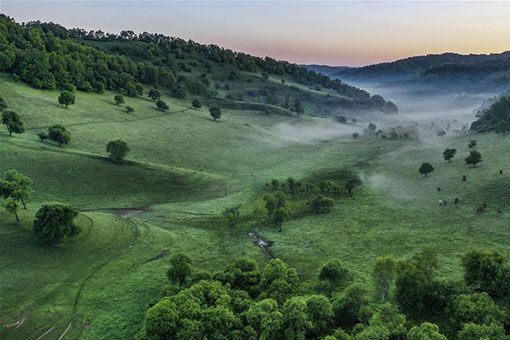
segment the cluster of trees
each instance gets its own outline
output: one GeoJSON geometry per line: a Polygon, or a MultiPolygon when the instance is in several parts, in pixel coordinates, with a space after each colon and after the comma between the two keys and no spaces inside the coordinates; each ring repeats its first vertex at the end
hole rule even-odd
{"type": "Polygon", "coordinates": [[[296,271],[280,259],[271,260],[264,268],[259,268],[256,261],[246,258],[237,259],[223,271],[213,273],[195,268],[190,258],[182,253],[172,256],[167,274],[172,284],[165,288],[164,298],[148,310],[137,340],[156,339],[194,339],[235,340],[239,339],[292,340],[306,339],[341,340],[447,340],[446,333],[451,339],[466,340],[509,340],[510,314],[503,301],[510,296],[510,260],[502,254],[490,251],[468,251],[463,257],[464,278],[463,282],[449,281],[438,277],[439,261],[434,251],[424,248],[408,259],[396,259],[390,256],[377,259],[372,271],[372,287],[354,281],[353,274],[339,260],[331,260],[321,268],[315,285],[304,284],[296,271]],[[443,332],[434,324],[425,320],[442,320],[443,332]]]}
{"type": "MultiPolygon", "coordinates": [[[[475,149],[477,145],[477,140],[471,140],[468,145],[468,148],[471,149],[469,154],[464,159],[465,163],[474,167],[482,161],[482,157],[481,153],[476,150],[475,149]]],[[[419,173],[425,175],[426,177],[436,169],[428,162],[424,162],[418,169],[419,173]]],[[[443,151],[443,159],[451,163],[451,160],[456,156],[457,150],[453,148],[448,148],[443,151]]]]}
{"type": "MultiPolygon", "coordinates": [[[[59,203],[50,203],[42,206],[36,214],[33,224],[33,230],[39,240],[44,243],[56,244],[65,240],[65,238],[79,234],[80,228],[74,224],[74,220],[78,214],[72,207],[59,203]]],[[[21,223],[18,213],[21,204],[26,210],[32,191],[32,186],[33,182],[29,177],[22,174],[14,169],[6,171],[2,179],[0,179],[0,198],[4,199],[2,206],[10,213],[13,214],[17,223],[21,223]]]]}
{"type": "Polygon", "coordinates": [[[65,144],[69,144],[71,140],[71,134],[64,126],[59,124],[56,124],[48,128],[48,132],[42,132],[38,133],[38,136],[43,143],[46,140],[50,140],[56,142],[60,148],[65,144]]]}

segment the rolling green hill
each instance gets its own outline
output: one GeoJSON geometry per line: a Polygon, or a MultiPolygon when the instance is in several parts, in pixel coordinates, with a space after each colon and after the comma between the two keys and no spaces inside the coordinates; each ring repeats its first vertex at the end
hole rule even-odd
{"type": "MultiPolygon", "coordinates": [[[[506,173],[508,138],[490,134],[476,136],[484,162],[477,168],[468,168],[462,162],[470,137],[448,137],[436,143],[365,136],[355,140],[347,133],[326,134],[325,126],[341,131],[343,125],[322,118],[285,116],[245,110],[226,110],[219,122],[213,122],[206,108],[191,109],[191,98],[175,99],[168,90],[162,92],[171,109],[167,112],[158,111],[151,100],[139,97],[125,99],[136,111],[129,114],[113,102],[114,92],[106,91],[102,94],[77,92],[76,104],[67,109],[57,103],[58,91],[34,89],[4,73],[1,77],[0,93],[9,108],[19,113],[25,124],[26,133],[9,137],[4,129],[0,135],[0,173],[13,167],[34,180],[34,190],[28,210],[20,212],[21,224],[16,224],[12,215],[0,209],[1,283],[0,336],[7,339],[36,338],[47,332],[45,339],[57,339],[67,330],[66,339],[89,339],[130,338],[138,331],[148,304],[157,302],[166,283],[167,255],[185,251],[199,268],[219,271],[235,258],[245,255],[264,265],[268,260],[247,234],[253,231],[274,242],[272,252],[295,268],[308,285],[314,285],[321,264],[330,259],[341,258],[353,274],[353,281],[366,282],[377,257],[391,254],[406,258],[423,246],[432,246],[439,254],[442,276],[458,279],[461,274],[459,259],[467,248],[487,248],[509,253],[510,186],[506,173]],[[358,174],[363,182],[352,195],[339,198],[331,213],[323,215],[301,214],[286,222],[282,233],[265,221],[262,198],[265,184],[273,178],[285,180],[289,175],[301,180],[317,178],[335,179],[338,169],[347,169],[358,174]],[[38,244],[30,229],[34,214],[43,203],[56,200],[71,204],[82,211],[77,221],[85,232],[63,246],[47,247],[38,244]],[[56,123],[65,125],[72,134],[71,143],[63,148],[38,140],[37,133],[56,123]],[[114,138],[124,138],[132,150],[124,165],[112,164],[105,151],[105,143],[114,138]],[[231,228],[221,215],[224,208],[241,203],[242,224],[231,228]],[[429,178],[421,178],[417,170],[422,161],[430,161],[437,169],[429,178]],[[459,155],[450,165],[441,159],[444,147],[457,147],[459,155]],[[483,202],[490,207],[485,215],[477,216],[474,210],[483,202]],[[449,207],[438,207],[438,199],[449,200],[449,207]],[[450,203],[457,197],[462,201],[458,207],[450,203]],[[468,175],[468,182],[461,182],[461,174],[468,175]],[[498,169],[505,169],[505,176],[498,175],[498,169]]],[[[361,130],[369,121],[362,121],[353,126],[361,130]]]]}

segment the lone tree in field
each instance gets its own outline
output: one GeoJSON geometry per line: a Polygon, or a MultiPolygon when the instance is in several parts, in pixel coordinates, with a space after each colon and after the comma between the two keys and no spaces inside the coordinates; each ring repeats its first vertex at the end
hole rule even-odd
{"type": "Polygon", "coordinates": [[[211,107],[209,110],[211,117],[216,121],[221,118],[222,114],[220,108],[216,107],[211,107]]]}
{"type": "Polygon", "coordinates": [[[201,100],[195,99],[192,102],[192,104],[193,108],[197,109],[201,108],[202,105],[200,101],[201,100]]]}
{"type": "Polygon", "coordinates": [[[368,126],[368,130],[370,134],[374,133],[376,131],[377,127],[375,124],[371,123],[369,123],[368,126]]]}
{"type": "Polygon", "coordinates": [[[148,97],[155,101],[159,100],[161,98],[161,94],[158,90],[154,89],[150,89],[148,93],[148,97]]]}
{"type": "Polygon", "coordinates": [[[193,269],[192,267],[192,263],[191,259],[187,256],[183,254],[177,254],[172,256],[170,260],[171,266],[167,272],[167,276],[170,280],[178,282],[180,287],[182,287],[186,281],[188,277],[192,274],[193,269]]]}
{"type": "Polygon", "coordinates": [[[468,145],[469,148],[471,149],[476,148],[477,144],[477,141],[475,140],[471,140],[468,145]]]}
{"type": "Polygon", "coordinates": [[[12,198],[8,198],[4,201],[3,205],[4,207],[9,213],[14,214],[15,218],[17,223],[21,222],[20,221],[18,214],[19,206],[18,202],[16,201],[12,198]]]}
{"type": "Polygon", "coordinates": [[[64,91],[59,95],[58,100],[59,104],[64,105],[67,109],[69,105],[73,105],[75,102],[75,95],[72,93],[68,91],[64,91]]]}
{"type": "Polygon", "coordinates": [[[71,207],[60,203],[51,203],[44,205],[37,213],[33,225],[35,234],[41,242],[56,244],[61,243],[65,238],[79,234],[81,230],[78,226],[74,224],[74,220],[79,213],[71,207]]]}
{"type": "Polygon", "coordinates": [[[57,124],[49,128],[48,133],[49,139],[57,143],[61,148],[63,144],[69,144],[69,143],[71,139],[71,135],[69,131],[67,131],[65,127],[57,124]]]}
{"type": "Polygon", "coordinates": [[[27,202],[29,198],[32,191],[32,187],[33,181],[28,177],[23,175],[16,170],[12,169],[6,171],[4,175],[4,179],[0,180],[0,197],[4,197],[6,199],[12,198],[16,203],[21,202],[25,210],[27,207],[27,202]]]}
{"type": "Polygon", "coordinates": [[[125,157],[130,150],[126,142],[120,139],[116,139],[118,140],[113,140],[108,142],[106,146],[106,151],[110,153],[110,157],[117,162],[122,162],[125,157]]]}
{"type": "Polygon", "coordinates": [[[156,105],[159,110],[161,111],[165,111],[169,110],[169,106],[162,100],[160,99],[156,101],[156,105]]]}
{"type": "Polygon", "coordinates": [[[129,106],[126,106],[125,108],[127,113],[131,113],[135,111],[133,107],[129,106]]]}
{"type": "Polygon", "coordinates": [[[471,150],[469,155],[465,158],[465,163],[468,164],[473,165],[474,168],[478,163],[479,163],[482,161],[482,157],[480,153],[478,151],[474,150],[471,150]]]}
{"type": "Polygon", "coordinates": [[[12,136],[12,133],[20,134],[24,132],[24,127],[20,117],[17,113],[11,110],[5,110],[2,114],[2,124],[5,125],[8,131],[10,136],[12,136]]]}
{"type": "Polygon", "coordinates": [[[446,160],[450,163],[452,158],[455,156],[457,150],[452,148],[448,148],[444,150],[443,155],[444,160],[446,160]]]}
{"type": "Polygon", "coordinates": [[[418,171],[420,172],[418,173],[425,175],[425,177],[427,177],[429,173],[433,172],[434,171],[434,167],[429,163],[428,162],[424,162],[420,167],[418,171]]]}
{"type": "Polygon", "coordinates": [[[123,95],[119,94],[118,94],[114,96],[114,99],[116,103],[116,105],[124,104],[125,102],[123,95]]]}
{"type": "Polygon", "coordinates": [[[37,134],[41,142],[43,142],[48,139],[49,139],[49,135],[45,132],[40,132],[37,134]]]}

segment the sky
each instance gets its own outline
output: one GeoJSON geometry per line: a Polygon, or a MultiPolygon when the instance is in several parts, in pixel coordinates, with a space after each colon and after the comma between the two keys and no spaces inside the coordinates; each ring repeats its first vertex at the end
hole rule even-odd
{"type": "Polygon", "coordinates": [[[77,27],[115,33],[125,30],[132,30],[138,33],[145,31],[189,39],[202,43],[213,44],[259,56],[268,56],[297,63],[358,66],[394,60],[411,56],[434,53],[453,52],[465,54],[474,53],[499,53],[510,49],[510,2],[471,1],[433,2],[407,1],[394,2],[378,1],[327,1],[167,1],[12,1],[0,0],[0,11],[20,22],[35,20],[55,22],[69,28],[77,27]]]}

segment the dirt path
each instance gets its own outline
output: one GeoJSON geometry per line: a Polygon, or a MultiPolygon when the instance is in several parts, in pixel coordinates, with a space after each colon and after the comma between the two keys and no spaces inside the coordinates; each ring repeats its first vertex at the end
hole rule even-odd
{"type": "Polygon", "coordinates": [[[253,241],[256,246],[260,247],[263,251],[264,255],[270,259],[273,259],[277,257],[272,253],[272,252],[270,248],[272,246],[273,242],[273,241],[263,239],[257,232],[250,232],[248,235],[253,241]]]}

